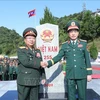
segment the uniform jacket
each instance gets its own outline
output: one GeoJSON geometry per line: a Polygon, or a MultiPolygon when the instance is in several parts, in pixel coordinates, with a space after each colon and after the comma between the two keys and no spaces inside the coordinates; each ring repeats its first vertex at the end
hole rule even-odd
{"type": "Polygon", "coordinates": [[[18,74],[18,67],[16,66],[14,66],[13,71],[14,74],[18,74]]]}
{"type": "Polygon", "coordinates": [[[27,47],[22,47],[24,48],[18,48],[18,54],[17,52],[18,56],[18,70],[17,83],[21,85],[32,86],[39,85],[40,83],[40,79],[42,79],[40,78],[45,79],[45,72],[43,68],[41,68],[40,63],[41,60],[42,62],[42,57],[41,53],[39,49],[34,50],[34,52],[27,47]]]}
{"type": "Polygon", "coordinates": [[[9,66],[9,74],[13,74],[13,66],[9,66]]]}
{"type": "Polygon", "coordinates": [[[1,63],[0,65],[0,75],[2,75],[2,67],[3,67],[1,63]]]}
{"type": "Polygon", "coordinates": [[[52,59],[48,61],[48,67],[49,67],[61,60],[62,57],[65,57],[66,59],[66,63],[67,61],[66,66],[67,66],[66,69],[66,78],[69,79],[77,79],[86,78],[88,74],[89,75],[93,74],[92,73],[92,70],[89,57],[89,54],[87,50],[87,42],[83,40],[77,40],[76,45],[75,43],[74,47],[70,41],[68,41],[62,44],[62,46],[57,56],[56,56],[52,59]]]}

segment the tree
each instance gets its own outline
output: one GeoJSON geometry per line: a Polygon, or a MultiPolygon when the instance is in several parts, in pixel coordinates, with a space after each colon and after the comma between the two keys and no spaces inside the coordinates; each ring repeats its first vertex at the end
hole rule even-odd
{"type": "Polygon", "coordinates": [[[41,18],[40,20],[40,24],[48,23],[55,24],[56,24],[56,21],[54,17],[48,8],[46,7],[44,10],[44,18],[41,18]]]}
{"type": "Polygon", "coordinates": [[[2,54],[2,48],[0,48],[0,54],[2,54]]]}
{"type": "Polygon", "coordinates": [[[95,38],[97,34],[96,29],[96,25],[95,21],[96,23],[95,18],[96,17],[92,16],[92,12],[90,11],[86,11],[84,14],[84,16],[81,23],[81,30],[80,34],[81,32],[80,37],[82,37],[82,39],[90,40],[94,40],[94,38],[95,38]]]}
{"type": "Polygon", "coordinates": [[[91,58],[95,60],[96,58],[97,60],[98,52],[97,48],[94,42],[93,40],[93,43],[90,48],[90,54],[91,58]]]}
{"type": "Polygon", "coordinates": [[[100,36],[100,16],[98,15],[96,15],[96,20],[97,28],[96,26],[97,37],[100,36]]]}

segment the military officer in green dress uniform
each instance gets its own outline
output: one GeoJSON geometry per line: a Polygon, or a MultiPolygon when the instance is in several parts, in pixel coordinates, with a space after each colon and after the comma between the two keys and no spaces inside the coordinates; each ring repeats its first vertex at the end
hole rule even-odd
{"type": "Polygon", "coordinates": [[[24,41],[26,45],[27,46],[18,48],[18,53],[17,51],[18,57],[18,69],[17,84],[18,96],[18,100],[39,100],[38,98],[39,90],[39,86],[41,83],[41,81],[43,85],[45,82],[45,73],[44,68],[41,67],[42,62],[41,64],[42,58],[41,51],[35,47],[36,37],[37,37],[37,33],[36,29],[29,27],[30,28],[26,28],[23,33],[24,41]]]}
{"type": "Polygon", "coordinates": [[[17,79],[18,69],[17,61],[14,65],[14,69],[15,75],[14,79],[16,80],[17,79]]]}
{"type": "Polygon", "coordinates": [[[9,67],[9,73],[8,71],[9,76],[9,80],[13,80],[13,64],[14,63],[10,62],[9,67]]]}
{"type": "Polygon", "coordinates": [[[2,62],[0,60],[0,82],[2,79],[2,69],[3,65],[2,67],[2,62]]]}
{"type": "Polygon", "coordinates": [[[66,59],[67,64],[66,71],[67,88],[68,96],[68,100],[76,100],[76,88],[78,92],[78,100],[86,100],[86,95],[87,81],[91,81],[92,77],[91,78],[92,70],[90,62],[89,55],[89,54],[87,50],[87,44],[86,40],[82,40],[78,38],[79,35],[80,25],[76,20],[72,20],[68,22],[65,28],[66,33],[67,32],[70,39],[71,40],[69,40],[62,44],[62,46],[57,56],[56,56],[52,59],[47,62],[44,62],[44,67],[43,65],[44,69],[46,66],[49,67],[56,63],[60,60],[61,60],[62,57],[65,57],[66,59]]]}
{"type": "Polygon", "coordinates": [[[3,62],[2,71],[2,80],[5,80],[3,81],[8,80],[8,69],[9,71],[8,67],[9,68],[7,63],[3,62]]]}

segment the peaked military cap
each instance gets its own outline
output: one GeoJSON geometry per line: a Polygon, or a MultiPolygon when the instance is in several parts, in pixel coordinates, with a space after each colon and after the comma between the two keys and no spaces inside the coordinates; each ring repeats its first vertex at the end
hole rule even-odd
{"type": "Polygon", "coordinates": [[[37,36],[37,32],[35,28],[30,27],[26,28],[23,32],[23,37],[25,38],[27,36],[32,36],[36,37],[37,36]]]}
{"type": "Polygon", "coordinates": [[[73,20],[69,21],[66,25],[64,29],[66,29],[64,30],[68,32],[70,30],[75,29],[79,30],[80,29],[80,25],[77,21],[73,20]]]}

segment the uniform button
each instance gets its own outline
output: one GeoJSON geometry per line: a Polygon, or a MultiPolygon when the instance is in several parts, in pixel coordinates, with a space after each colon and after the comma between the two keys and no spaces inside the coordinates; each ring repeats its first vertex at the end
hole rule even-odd
{"type": "Polygon", "coordinates": [[[26,72],[25,72],[26,74],[28,73],[26,72]]]}
{"type": "Polygon", "coordinates": [[[76,65],[73,66],[76,67],[76,65]]]}
{"type": "Polygon", "coordinates": [[[76,56],[75,53],[74,56],[76,56]]]}
{"type": "Polygon", "coordinates": [[[74,61],[76,61],[75,59],[74,61]]]}

